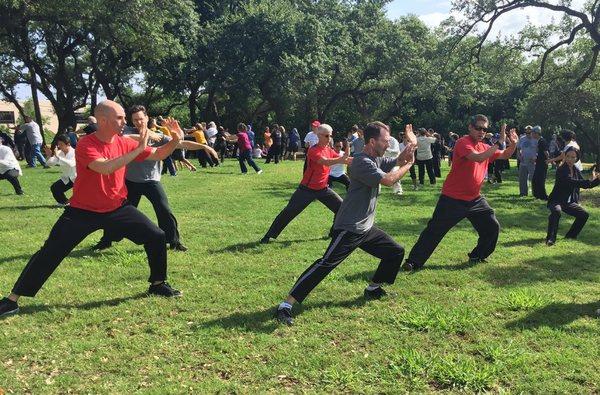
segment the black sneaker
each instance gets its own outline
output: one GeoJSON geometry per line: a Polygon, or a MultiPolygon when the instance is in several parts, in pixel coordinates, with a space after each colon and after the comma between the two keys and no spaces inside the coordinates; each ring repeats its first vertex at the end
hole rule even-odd
{"type": "Polygon", "coordinates": [[[485,259],[477,257],[470,257],[469,255],[469,264],[487,263],[489,262],[485,259]]]}
{"type": "Polygon", "coordinates": [[[291,309],[287,308],[277,308],[276,312],[275,317],[279,323],[284,324],[289,326],[293,325],[293,320],[292,316],[291,309]]]}
{"type": "Polygon", "coordinates": [[[16,314],[19,310],[19,308],[17,302],[15,302],[5,297],[1,300],[0,301],[0,317],[8,316],[9,315],[16,314]]]}
{"type": "Polygon", "coordinates": [[[365,288],[364,293],[365,298],[370,299],[380,299],[388,294],[387,293],[382,287],[376,287],[378,288],[371,290],[367,290],[369,289],[365,288]]]}
{"type": "Polygon", "coordinates": [[[94,251],[99,251],[107,249],[111,247],[112,246],[112,242],[101,239],[98,243],[91,248],[93,252],[94,251]]]}
{"type": "Polygon", "coordinates": [[[24,191],[22,190],[20,190],[15,192],[17,193],[15,194],[20,195],[24,195],[24,191]]]}
{"type": "Polygon", "coordinates": [[[266,236],[265,236],[260,240],[260,244],[266,244],[270,243],[270,237],[266,236]]]}
{"type": "Polygon", "coordinates": [[[406,261],[401,265],[401,269],[406,272],[412,272],[416,271],[420,269],[416,264],[406,261]]]}
{"type": "Polygon", "coordinates": [[[155,285],[150,285],[148,292],[149,295],[154,295],[166,297],[182,297],[182,292],[178,290],[172,288],[169,283],[165,282],[155,285]]]}
{"type": "Polygon", "coordinates": [[[171,250],[184,252],[188,250],[188,248],[181,243],[171,243],[170,248],[171,250]]]}

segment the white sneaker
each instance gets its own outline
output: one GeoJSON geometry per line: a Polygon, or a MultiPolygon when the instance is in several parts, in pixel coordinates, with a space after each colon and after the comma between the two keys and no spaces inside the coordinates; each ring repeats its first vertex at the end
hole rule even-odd
{"type": "Polygon", "coordinates": [[[262,174],[263,172],[262,168],[261,170],[258,171],[257,174],[262,174]]]}

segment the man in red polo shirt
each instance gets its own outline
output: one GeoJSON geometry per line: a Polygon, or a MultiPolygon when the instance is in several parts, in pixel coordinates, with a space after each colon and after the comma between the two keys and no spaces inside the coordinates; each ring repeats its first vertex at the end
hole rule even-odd
{"type": "Polygon", "coordinates": [[[452,167],[444,183],[441,194],[432,217],[427,226],[412,249],[402,268],[407,271],[416,270],[422,268],[446,233],[463,219],[467,218],[472,224],[479,236],[477,246],[468,254],[470,263],[483,262],[495,249],[500,227],[493,210],[480,192],[489,163],[497,159],[507,159],[511,157],[515,150],[518,137],[513,129],[508,137],[509,145],[506,150],[499,150],[507,136],[501,134],[499,144],[490,146],[482,142],[488,129],[489,121],[485,115],[476,115],[471,118],[468,128],[469,134],[457,140],[453,152],[452,167]]]}
{"type": "Polygon", "coordinates": [[[124,182],[126,167],[129,162],[147,160],[158,161],[167,158],[178,145],[180,138],[176,136],[168,143],[159,148],[147,147],[148,138],[147,131],[140,131],[140,142],[120,136],[125,124],[125,112],[119,104],[107,100],[97,105],[94,114],[98,121],[97,131],[80,139],[76,152],[76,167],[78,176],[74,184],[73,193],[70,203],[52,229],[48,238],[40,250],[32,256],[13,288],[12,293],[0,301],[0,317],[18,312],[17,300],[22,296],[35,296],[49,277],[68,254],[90,234],[99,229],[104,229],[129,239],[137,244],[143,244],[147,254],[150,268],[149,287],[148,293],[168,297],[180,296],[181,292],[174,289],[166,282],[167,258],[165,233],[136,208],[127,203],[127,189],[124,182]]]}
{"type": "Polygon", "coordinates": [[[328,186],[330,166],[343,163],[350,164],[349,152],[348,148],[341,158],[330,146],[333,130],[330,125],[322,124],[317,129],[318,143],[309,148],[307,152],[306,167],[301,183],[290,199],[287,206],[280,212],[265,235],[260,242],[264,244],[269,243],[270,239],[276,239],[283,229],[312,202],[317,199],[335,214],[339,210],[342,200],[340,196],[328,186]]]}

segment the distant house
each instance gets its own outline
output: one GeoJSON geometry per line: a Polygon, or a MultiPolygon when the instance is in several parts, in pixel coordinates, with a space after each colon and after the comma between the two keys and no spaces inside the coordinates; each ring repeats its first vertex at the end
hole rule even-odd
{"type": "MultiPolygon", "coordinates": [[[[19,113],[17,108],[13,103],[5,101],[0,101],[0,125],[4,125],[11,126],[15,125],[19,118],[19,113]]],[[[40,103],[41,116],[48,121],[44,126],[44,128],[49,130],[54,133],[56,133],[59,125],[58,118],[55,113],[50,101],[46,100],[42,100],[40,103]]],[[[77,120],[78,124],[87,125],[87,117],[81,113],[76,113],[77,120]]],[[[35,117],[34,113],[29,115],[35,117]]],[[[20,102],[21,105],[24,105],[24,102],[20,102]]]]}

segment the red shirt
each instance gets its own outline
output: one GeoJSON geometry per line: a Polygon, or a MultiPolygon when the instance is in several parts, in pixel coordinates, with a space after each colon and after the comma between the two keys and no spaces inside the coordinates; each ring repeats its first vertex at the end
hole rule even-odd
{"type": "MultiPolygon", "coordinates": [[[[127,189],[124,182],[126,170],[126,165],[120,168],[111,174],[104,175],[89,169],[88,165],[95,160],[104,158],[110,160],[121,156],[135,150],[138,145],[137,141],[117,135],[113,137],[112,143],[107,143],[98,139],[94,133],[80,139],[75,151],[76,161],[76,168],[78,176],[74,182],[73,194],[69,204],[73,207],[94,212],[103,213],[113,211],[121,206],[127,197],[127,189]]],[[[134,161],[144,161],[152,152],[152,147],[147,147],[143,153],[136,157],[134,161]]]]}
{"type": "Polygon", "coordinates": [[[465,157],[471,153],[481,153],[487,150],[490,146],[482,142],[477,142],[467,135],[457,140],[453,152],[452,164],[451,169],[443,185],[442,194],[454,199],[469,201],[476,199],[480,196],[480,190],[486,174],[489,163],[497,159],[504,152],[499,150],[495,152],[493,156],[481,162],[470,161],[465,157]]]}
{"type": "Polygon", "coordinates": [[[252,146],[249,140],[249,138],[246,132],[238,132],[237,135],[238,140],[237,141],[238,147],[241,153],[252,149],[252,146]]]}
{"type": "Polygon", "coordinates": [[[313,190],[320,190],[326,188],[328,185],[328,179],[330,171],[329,166],[322,165],[318,163],[318,160],[322,158],[331,159],[336,159],[340,156],[329,146],[322,147],[315,145],[308,150],[307,162],[307,166],[302,179],[301,184],[313,190]]]}

